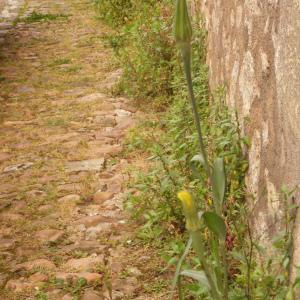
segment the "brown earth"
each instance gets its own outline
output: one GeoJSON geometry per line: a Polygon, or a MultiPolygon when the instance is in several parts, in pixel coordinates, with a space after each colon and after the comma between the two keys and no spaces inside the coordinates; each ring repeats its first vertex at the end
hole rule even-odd
{"type": "Polygon", "coordinates": [[[167,296],[150,287],[159,272],[159,260],[153,260],[154,252],[135,243],[134,225],[123,210],[124,186],[127,176],[126,169],[135,162],[124,156],[122,141],[127,130],[133,126],[138,116],[128,99],[111,97],[107,90],[120,77],[120,70],[115,70],[110,51],[104,44],[103,39],[106,30],[94,17],[93,7],[89,1],[79,0],[29,0],[23,18],[8,35],[0,51],[0,235],[0,299],[95,299],[161,299],[167,296]],[[58,17],[53,20],[29,23],[27,17],[34,11],[44,14],[64,14],[68,17],[58,17]]]}

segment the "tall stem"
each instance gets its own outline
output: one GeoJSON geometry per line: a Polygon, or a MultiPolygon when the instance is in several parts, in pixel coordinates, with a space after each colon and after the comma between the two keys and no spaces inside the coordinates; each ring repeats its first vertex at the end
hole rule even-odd
{"type": "Polygon", "coordinates": [[[201,154],[203,155],[205,165],[204,166],[208,177],[210,178],[211,176],[211,170],[208,162],[207,155],[204,145],[202,132],[201,127],[199,114],[198,112],[195,98],[193,88],[191,69],[191,49],[190,45],[183,45],[181,48],[181,52],[184,65],[184,69],[187,82],[188,89],[190,102],[191,104],[194,117],[194,119],[197,131],[199,145],[201,154]]]}

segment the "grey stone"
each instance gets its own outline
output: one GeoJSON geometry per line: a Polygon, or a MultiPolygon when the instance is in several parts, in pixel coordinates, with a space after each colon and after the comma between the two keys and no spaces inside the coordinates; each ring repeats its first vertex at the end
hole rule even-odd
{"type": "Polygon", "coordinates": [[[133,114],[129,111],[127,111],[123,109],[116,109],[115,112],[118,117],[127,117],[132,115],[133,114]]]}
{"type": "Polygon", "coordinates": [[[66,171],[69,172],[91,171],[100,171],[103,169],[105,160],[104,158],[99,158],[101,159],[95,159],[79,161],[69,162],[66,165],[66,171]]]}

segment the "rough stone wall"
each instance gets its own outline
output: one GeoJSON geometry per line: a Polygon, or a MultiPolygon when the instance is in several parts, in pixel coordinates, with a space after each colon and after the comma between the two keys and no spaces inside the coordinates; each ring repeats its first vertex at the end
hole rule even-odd
{"type": "MultiPolygon", "coordinates": [[[[268,238],[278,229],[278,222],[281,218],[282,199],[277,195],[283,184],[293,187],[298,186],[300,181],[300,0],[196,0],[203,11],[208,33],[208,61],[210,72],[210,81],[212,88],[223,85],[227,88],[227,103],[238,111],[242,128],[246,135],[250,137],[251,145],[249,152],[250,167],[247,178],[248,189],[254,197],[250,201],[253,209],[255,230],[258,234],[268,238]]],[[[300,246],[300,217],[295,235],[295,241],[298,250],[300,246]]],[[[296,250],[294,260],[300,266],[300,252],[296,250]]]]}

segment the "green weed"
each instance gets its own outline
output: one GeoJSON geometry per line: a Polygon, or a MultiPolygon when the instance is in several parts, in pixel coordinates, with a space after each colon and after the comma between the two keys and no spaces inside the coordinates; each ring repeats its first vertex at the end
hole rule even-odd
{"type": "Polygon", "coordinates": [[[123,74],[120,82],[114,90],[115,93],[123,93],[129,96],[134,96],[136,99],[151,100],[156,103],[160,108],[165,105],[173,91],[172,83],[174,74],[173,70],[176,66],[177,57],[172,36],[172,19],[171,0],[155,1],[127,1],[128,4],[124,4],[121,0],[118,7],[122,5],[123,10],[131,16],[125,18],[127,22],[122,22],[124,26],[118,27],[118,18],[112,18],[103,5],[104,2],[113,11],[110,1],[100,1],[99,9],[99,13],[108,23],[115,22],[117,28],[115,32],[107,36],[106,39],[114,50],[119,63],[123,69],[123,74]],[[127,10],[127,5],[131,6],[132,10],[127,10]]]}
{"type": "Polygon", "coordinates": [[[46,22],[60,20],[64,20],[68,18],[68,16],[64,14],[45,14],[34,11],[31,14],[23,19],[24,22],[27,23],[46,22]]]}

